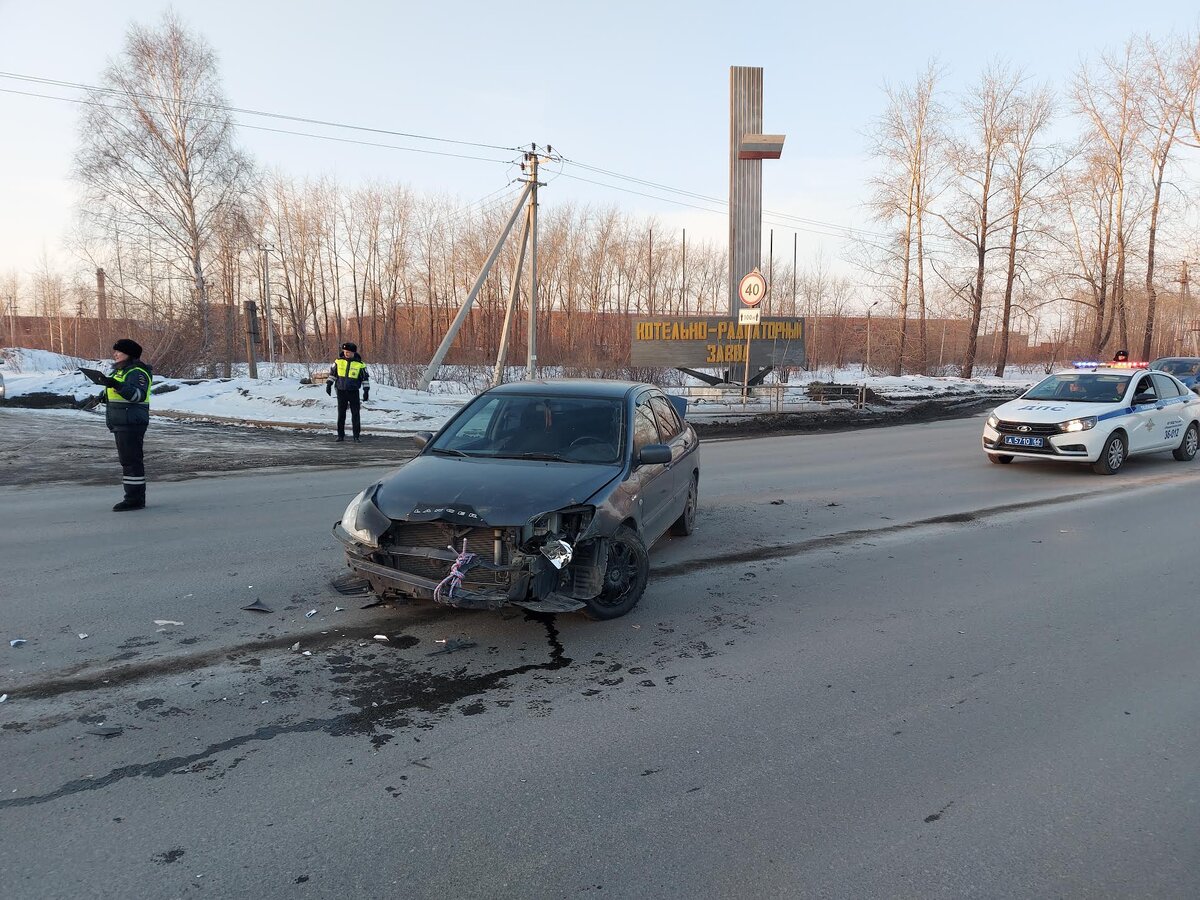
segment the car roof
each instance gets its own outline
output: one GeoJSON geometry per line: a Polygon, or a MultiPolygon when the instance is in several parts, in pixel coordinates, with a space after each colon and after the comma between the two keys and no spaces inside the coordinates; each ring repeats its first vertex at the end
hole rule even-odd
{"type": "Polygon", "coordinates": [[[646,383],[603,379],[540,379],[505,383],[489,390],[487,394],[536,394],[542,396],[573,397],[623,398],[636,389],[654,387],[646,383]]]}
{"type": "Polygon", "coordinates": [[[1151,365],[1163,362],[1184,361],[1193,363],[1200,362],[1200,357],[1190,356],[1172,356],[1168,357],[1159,357],[1152,361],[1151,365]]]}

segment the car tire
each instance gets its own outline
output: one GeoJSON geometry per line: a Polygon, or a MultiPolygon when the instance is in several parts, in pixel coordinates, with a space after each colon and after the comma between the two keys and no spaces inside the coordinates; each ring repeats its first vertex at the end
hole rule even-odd
{"type": "Polygon", "coordinates": [[[1105,443],[1100,455],[1096,462],[1092,464],[1093,471],[1098,474],[1107,475],[1115,474],[1123,467],[1128,455],[1128,446],[1124,434],[1120,432],[1114,432],[1105,443]]]}
{"type": "Polygon", "coordinates": [[[678,536],[689,536],[695,531],[695,523],[698,504],[698,476],[693,474],[690,484],[684,510],[680,517],[672,524],[671,529],[672,534],[678,536]]]}
{"type": "Polygon", "coordinates": [[[585,615],[595,620],[615,619],[628,613],[636,606],[645,590],[649,573],[649,560],[647,548],[639,535],[632,529],[624,525],[619,527],[613,536],[609,539],[608,556],[602,588],[598,596],[586,602],[585,615]]]}
{"type": "Polygon", "coordinates": [[[1014,456],[1004,454],[988,454],[989,463],[998,464],[1003,464],[1005,465],[1013,463],[1014,456]]]}
{"type": "Polygon", "coordinates": [[[1186,430],[1179,446],[1173,450],[1173,457],[1179,461],[1190,461],[1194,459],[1200,449],[1200,427],[1193,421],[1186,430]]]}

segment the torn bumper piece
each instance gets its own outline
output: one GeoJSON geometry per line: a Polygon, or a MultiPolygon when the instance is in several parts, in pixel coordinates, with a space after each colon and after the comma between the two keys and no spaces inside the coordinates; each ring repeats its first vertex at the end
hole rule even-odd
{"type": "Polygon", "coordinates": [[[549,557],[521,554],[511,564],[499,565],[483,560],[475,560],[466,571],[465,576],[452,592],[438,590],[443,580],[414,573],[380,561],[379,557],[397,556],[441,562],[450,565],[457,556],[452,550],[433,547],[391,547],[390,552],[362,544],[346,531],[340,522],[334,525],[333,534],[346,548],[348,568],[369,582],[376,593],[381,595],[398,594],[418,599],[433,600],[456,608],[494,610],[510,604],[542,612],[568,612],[583,608],[585,603],[556,593],[552,590],[560,579],[560,572],[549,557]]]}

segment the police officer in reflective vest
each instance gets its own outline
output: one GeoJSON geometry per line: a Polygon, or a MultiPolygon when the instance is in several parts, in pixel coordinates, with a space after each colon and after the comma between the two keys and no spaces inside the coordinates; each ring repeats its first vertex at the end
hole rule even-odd
{"type": "Polygon", "coordinates": [[[331,366],[326,385],[327,394],[331,394],[336,387],[338,413],[336,442],[345,441],[345,423],[347,407],[351,411],[353,440],[359,443],[361,430],[359,388],[362,387],[362,401],[368,401],[370,388],[368,372],[358,353],[356,344],[351,341],[341,344],[341,354],[331,366]]]}
{"type": "Polygon", "coordinates": [[[124,499],[112,507],[115,512],[141,509],[145,507],[146,485],[143,454],[143,439],[149,423],[150,396],[152,383],[152,368],[141,360],[142,347],[132,339],[122,338],[113,345],[114,370],[107,376],[101,376],[100,383],[106,387],[101,399],[106,403],[106,425],[114,435],[119,459],[123,474],[124,499]]]}

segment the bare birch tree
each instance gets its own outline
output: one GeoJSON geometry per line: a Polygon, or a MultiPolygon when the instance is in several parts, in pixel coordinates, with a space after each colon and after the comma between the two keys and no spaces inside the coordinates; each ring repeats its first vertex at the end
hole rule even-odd
{"type": "Polygon", "coordinates": [[[976,86],[962,101],[961,112],[966,121],[966,130],[950,141],[949,166],[953,179],[950,202],[945,212],[936,216],[969,256],[972,270],[966,278],[969,320],[966,349],[961,364],[961,377],[972,378],[978,350],[979,333],[984,304],[989,254],[999,247],[992,240],[1005,224],[1005,218],[994,205],[1003,188],[1000,170],[1004,153],[1012,138],[1021,76],[998,62],[989,66],[976,86]]]}
{"type": "Polygon", "coordinates": [[[1173,157],[1186,119],[1194,108],[1200,73],[1200,53],[1190,53],[1187,45],[1175,41],[1161,47],[1148,36],[1142,39],[1142,72],[1139,111],[1141,122],[1138,134],[1149,168],[1151,199],[1147,240],[1145,283],[1146,297],[1146,314],[1141,359],[1150,360],[1156,324],[1157,294],[1154,282],[1157,242],[1159,231],[1163,188],[1169,163],[1173,157]]]}
{"type": "Polygon", "coordinates": [[[192,280],[194,309],[201,336],[201,358],[211,363],[213,350],[206,273],[213,236],[231,206],[240,206],[251,175],[251,163],[234,145],[234,124],[225,108],[215,54],[203,38],[187,29],[174,13],[167,13],[157,28],[131,26],[120,56],[101,74],[101,88],[91,92],[84,112],[75,169],[84,190],[82,213],[100,231],[142,226],[169,248],[192,280]]]}

